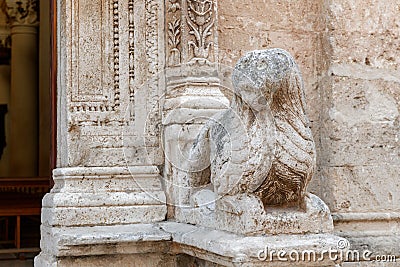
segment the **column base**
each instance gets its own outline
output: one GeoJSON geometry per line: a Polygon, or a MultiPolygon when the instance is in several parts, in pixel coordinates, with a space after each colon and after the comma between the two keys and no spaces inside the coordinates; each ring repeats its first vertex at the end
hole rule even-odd
{"type": "Polygon", "coordinates": [[[158,168],[154,166],[136,166],[127,168],[67,168],[54,170],[53,175],[55,184],[50,193],[45,196],[43,200],[42,217],[42,224],[46,226],[63,227],[109,225],[114,225],[155,222],[166,220],[166,198],[162,186],[158,168]]]}

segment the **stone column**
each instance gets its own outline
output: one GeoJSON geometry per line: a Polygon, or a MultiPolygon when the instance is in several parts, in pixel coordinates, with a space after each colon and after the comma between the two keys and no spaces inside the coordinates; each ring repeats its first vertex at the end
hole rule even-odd
{"type": "Polygon", "coordinates": [[[10,134],[10,175],[20,177],[37,176],[38,142],[38,57],[37,37],[38,29],[37,6],[37,1],[33,0],[27,0],[22,2],[6,1],[7,14],[11,25],[12,53],[11,58],[11,82],[10,105],[9,109],[11,125],[10,134]]]}

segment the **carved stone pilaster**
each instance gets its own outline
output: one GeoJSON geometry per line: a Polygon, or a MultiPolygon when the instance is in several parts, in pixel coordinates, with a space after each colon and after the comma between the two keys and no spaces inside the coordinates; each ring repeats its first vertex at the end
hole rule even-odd
{"type": "Polygon", "coordinates": [[[218,53],[217,30],[217,0],[167,0],[166,6],[167,8],[166,17],[167,47],[167,66],[175,66],[186,63],[212,63],[216,62],[218,53]]]}
{"type": "MultiPolygon", "coordinates": [[[[229,103],[219,89],[220,85],[218,58],[218,39],[217,28],[218,24],[217,7],[217,0],[165,0],[165,30],[166,82],[165,100],[163,110],[165,165],[165,174],[168,201],[172,203],[171,208],[180,204],[181,195],[184,189],[179,179],[183,164],[186,160],[188,149],[192,143],[196,132],[200,129],[205,121],[220,110],[225,108],[229,103]]],[[[169,216],[173,217],[174,210],[170,210],[169,216]]]]}
{"type": "Polygon", "coordinates": [[[9,23],[12,26],[18,25],[33,26],[38,26],[39,24],[38,9],[39,11],[39,0],[17,0],[19,1],[11,0],[5,0],[1,2],[1,7],[3,11],[6,15],[9,23]]]}
{"type": "Polygon", "coordinates": [[[141,223],[150,223],[164,220],[166,212],[165,195],[158,166],[163,164],[163,157],[160,141],[160,92],[163,87],[159,85],[164,64],[163,14],[165,9],[162,1],[146,0],[142,1],[130,0],[68,0],[59,2],[59,18],[58,52],[59,56],[58,91],[60,102],[58,106],[58,157],[57,168],[53,172],[55,185],[43,202],[42,233],[42,254],[38,258],[40,262],[46,255],[57,256],[52,240],[48,238],[55,231],[68,229],[72,227],[82,230],[87,226],[95,227],[101,225],[111,226],[141,223]]]}

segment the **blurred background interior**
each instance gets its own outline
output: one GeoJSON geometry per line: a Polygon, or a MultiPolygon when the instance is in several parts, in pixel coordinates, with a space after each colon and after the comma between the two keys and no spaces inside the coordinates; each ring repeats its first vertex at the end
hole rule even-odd
{"type": "Polygon", "coordinates": [[[41,199],[51,186],[52,144],[52,103],[51,99],[52,77],[52,44],[52,1],[42,1],[30,0],[20,1],[0,0],[0,157],[0,266],[11,266],[9,260],[15,260],[23,262],[21,266],[32,266],[32,258],[39,252],[40,232],[40,219],[41,199]]]}

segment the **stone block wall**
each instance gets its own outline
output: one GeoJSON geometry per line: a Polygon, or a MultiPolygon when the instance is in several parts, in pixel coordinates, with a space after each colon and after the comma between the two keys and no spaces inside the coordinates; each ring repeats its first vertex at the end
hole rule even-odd
{"type": "Polygon", "coordinates": [[[400,1],[358,1],[340,0],[318,1],[260,1],[219,1],[219,62],[233,67],[238,58],[248,50],[277,47],[284,48],[293,54],[303,74],[309,115],[317,148],[317,172],[310,188],[326,202],[333,213],[337,232],[347,237],[356,246],[364,242],[367,246],[383,253],[392,251],[398,241],[396,237],[400,231],[398,222],[400,207],[400,182],[398,169],[400,162],[399,132],[400,82],[399,62],[400,58],[400,21],[398,17],[400,9],[400,1]],[[390,244],[385,247],[380,244],[382,238],[364,238],[360,236],[385,236],[390,244]]]}
{"type": "Polygon", "coordinates": [[[327,183],[331,176],[333,182],[329,199],[332,210],[338,212],[363,212],[396,211],[400,210],[398,195],[400,188],[397,170],[400,163],[398,134],[399,130],[399,101],[400,83],[399,64],[400,22],[397,17],[400,6],[400,1],[332,1],[329,6],[327,25],[331,53],[330,58],[329,78],[324,91],[324,108],[321,126],[324,130],[321,138],[324,151],[321,155],[327,183]]]}

